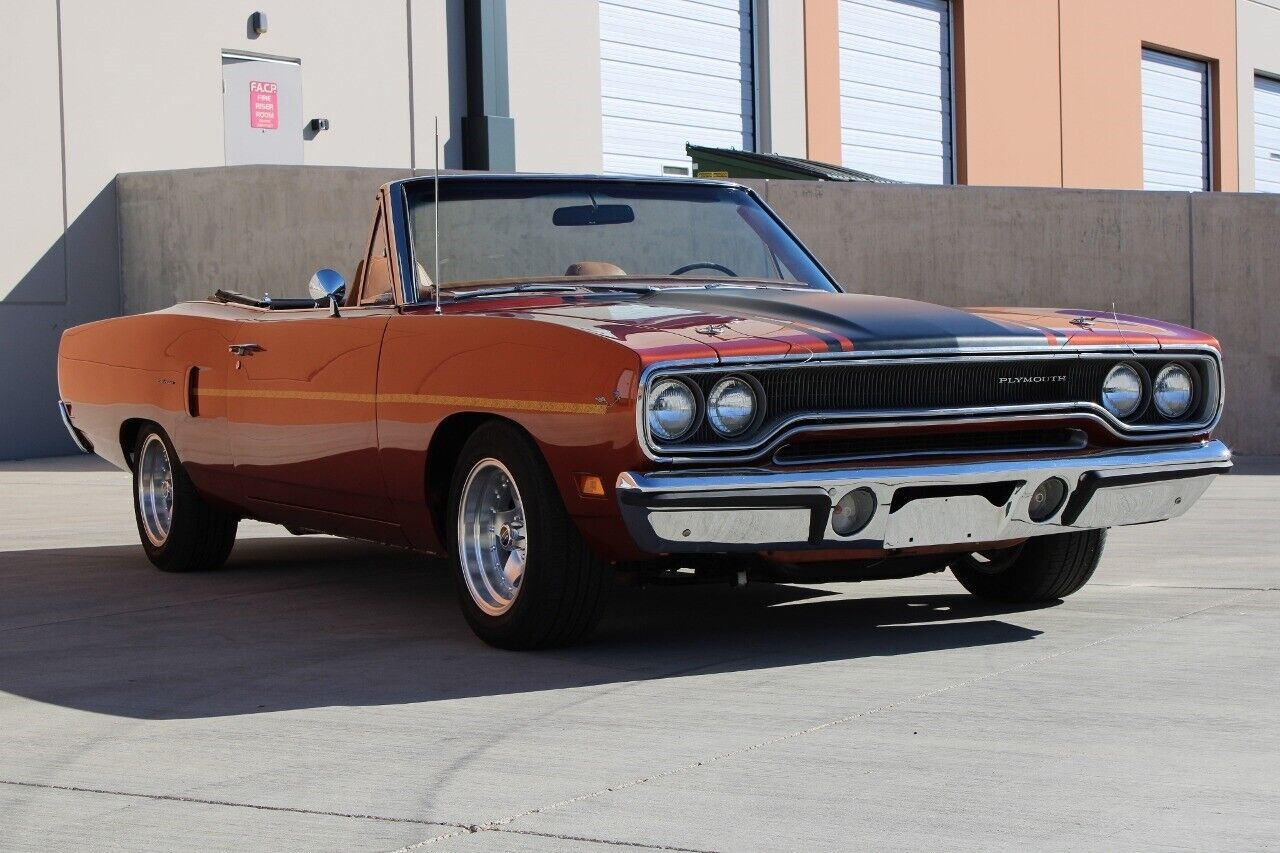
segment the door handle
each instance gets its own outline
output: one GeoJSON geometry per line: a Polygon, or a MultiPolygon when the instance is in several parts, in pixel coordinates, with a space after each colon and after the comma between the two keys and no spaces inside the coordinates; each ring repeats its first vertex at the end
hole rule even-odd
{"type": "Polygon", "coordinates": [[[233,354],[242,356],[251,354],[254,352],[262,351],[263,349],[260,345],[253,343],[246,343],[242,344],[233,344],[229,346],[229,352],[233,354]]]}

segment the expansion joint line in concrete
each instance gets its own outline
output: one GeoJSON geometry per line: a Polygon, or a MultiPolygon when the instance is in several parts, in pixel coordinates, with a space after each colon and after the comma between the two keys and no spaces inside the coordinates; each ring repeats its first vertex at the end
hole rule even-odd
{"type": "Polygon", "coordinates": [[[153,801],[246,809],[259,811],[289,813],[309,816],[440,827],[448,827],[453,831],[436,836],[426,842],[415,844],[414,849],[439,840],[486,831],[615,846],[624,846],[682,853],[716,853],[711,851],[680,847],[655,845],[505,827],[488,827],[430,819],[345,812],[259,804],[175,795],[158,794],[14,780],[0,779],[0,785],[77,793],[84,793],[153,801]]]}
{"type": "MultiPolygon", "coordinates": [[[[1041,656],[1007,668],[973,677],[806,728],[763,740],[747,746],[717,754],[708,758],[552,803],[459,831],[441,834],[398,849],[393,853],[405,853],[451,838],[480,831],[512,831],[506,827],[516,820],[549,812],[694,770],[725,760],[748,754],[878,714],[883,714],[943,694],[1030,668],[1061,657],[1134,636],[1221,607],[1232,606],[1266,590],[1250,590],[1243,595],[1206,605],[1188,612],[1145,624],[1080,645],[1041,656]]],[[[659,848],[666,850],[682,850],[686,848],[659,848]]]]}
{"type": "Polygon", "coordinates": [[[124,791],[16,780],[0,779],[0,785],[77,793],[84,793],[149,800],[153,801],[238,808],[272,812],[279,812],[324,817],[329,817],[430,826],[452,826],[465,828],[464,824],[451,824],[440,821],[413,818],[317,810],[298,807],[278,806],[174,795],[124,791]]]}

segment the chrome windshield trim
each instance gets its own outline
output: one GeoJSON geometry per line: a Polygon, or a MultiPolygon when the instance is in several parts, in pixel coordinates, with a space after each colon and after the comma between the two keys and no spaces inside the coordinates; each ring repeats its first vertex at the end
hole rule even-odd
{"type": "Polygon", "coordinates": [[[400,303],[401,307],[419,304],[414,263],[415,254],[412,233],[409,224],[407,196],[402,185],[396,181],[387,185],[387,206],[391,226],[390,230],[400,288],[400,303]]]}
{"type": "Polygon", "coordinates": [[[707,461],[728,462],[753,461],[773,452],[784,440],[800,431],[826,427],[845,429],[903,427],[963,422],[1059,420],[1068,415],[1096,422],[1117,437],[1144,443],[1201,435],[1214,430],[1221,418],[1226,393],[1220,354],[1213,346],[1141,349],[1125,346],[1098,347],[1087,350],[1036,349],[998,350],[963,348],[948,350],[907,350],[779,357],[768,361],[701,359],[653,363],[642,372],[636,410],[636,427],[643,453],[653,461],[667,463],[707,461]],[[1210,389],[1218,399],[1209,419],[1172,426],[1157,424],[1128,425],[1112,416],[1101,404],[1085,401],[1040,405],[902,410],[884,410],[872,412],[799,412],[745,443],[683,446],[659,444],[650,437],[644,403],[648,384],[658,376],[732,372],[736,369],[771,370],[802,366],[840,366],[853,362],[873,363],[880,360],[918,364],[1001,361],[1032,358],[1062,360],[1109,358],[1126,351],[1140,358],[1199,359],[1209,363],[1216,388],[1210,389]]]}

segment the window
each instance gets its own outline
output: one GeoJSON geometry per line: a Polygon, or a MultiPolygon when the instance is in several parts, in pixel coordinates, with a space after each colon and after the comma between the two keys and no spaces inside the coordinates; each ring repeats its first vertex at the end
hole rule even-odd
{"type": "Polygon", "coordinates": [[[1144,188],[1156,190],[1198,191],[1211,189],[1209,118],[1209,68],[1205,62],[1145,49],[1142,53],[1142,117],[1144,188]]]}
{"type": "Polygon", "coordinates": [[[600,12],[603,167],[609,173],[650,175],[673,174],[666,169],[674,165],[690,168],[685,143],[754,151],[754,93],[751,0],[601,0],[600,12]]]}
{"type": "Polygon", "coordinates": [[[1255,78],[1254,89],[1254,140],[1255,162],[1255,190],[1261,192],[1280,193],[1280,79],[1260,75],[1255,78]]]}
{"type": "MultiPolygon", "coordinates": [[[[621,283],[629,277],[636,286],[700,286],[700,279],[745,286],[800,285],[831,291],[836,287],[805,251],[749,193],[734,187],[672,182],[488,179],[449,178],[440,180],[440,275],[443,290],[486,283],[526,282],[571,284],[591,278],[607,278],[621,283]]],[[[407,190],[415,262],[427,269],[434,269],[433,195],[430,181],[409,183],[407,190]]]]}
{"type": "Polygon", "coordinates": [[[950,22],[950,6],[947,0],[840,0],[839,16],[840,102],[842,166],[911,183],[945,184],[953,181],[950,22]]]}

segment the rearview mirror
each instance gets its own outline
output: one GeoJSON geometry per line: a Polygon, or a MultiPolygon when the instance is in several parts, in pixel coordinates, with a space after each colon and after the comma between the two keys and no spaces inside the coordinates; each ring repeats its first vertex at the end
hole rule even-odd
{"type": "Polygon", "coordinates": [[[553,212],[553,224],[557,226],[576,226],[622,224],[633,222],[635,218],[634,210],[630,205],[620,204],[606,204],[604,205],[584,205],[560,207],[553,212]]]}
{"type": "Polygon", "coordinates": [[[334,300],[341,302],[345,294],[345,280],[339,272],[330,268],[322,268],[315,273],[310,280],[308,287],[309,295],[318,302],[329,300],[334,300]]]}

